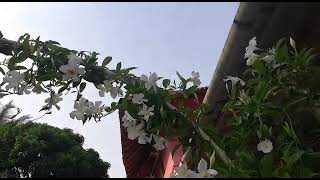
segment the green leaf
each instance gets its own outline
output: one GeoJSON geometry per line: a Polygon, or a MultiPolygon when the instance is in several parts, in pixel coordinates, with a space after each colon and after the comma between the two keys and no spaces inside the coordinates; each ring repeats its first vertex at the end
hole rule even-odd
{"type": "Polygon", "coordinates": [[[261,173],[263,177],[272,177],[272,171],[273,173],[272,169],[273,159],[272,154],[266,154],[261,160],[260,167],[261,173]]]}
{"type": "Polygon", "coordinates": [[[186,92],[187,96],[191,95],[195,93],[197,89],[197,86],[193,86],[189,88],[186,90],[186,92]]]}
{"type": "Polygon", "coordinates": [[[112,58],[111,56],[107,56],[103,61],[102,66],[104,67],[111,62],[112,58]]]}
{"type": "Polygon", "coordinates": [[[38,76],[37,79],[37,80],[41,81],[45,81],[50,80],[56,77],[57,75],[57,73],[55,72],[49,72],[51,73],[47,73],[43,75],[38,76]]]}
{"type": "Polygon", "coordinates": [[[169,79],[165,79],[162,81],[162,86],[163,84],[164,88],[167,88],[169,86],[170,82],[170,80],[169,79]]]}
{"type": "Polygon", "coordinates": [[[0,68],[0,72],[4,75],[5,75],[5,72],[1,66],[0,68]]]}
{"type": "Polygon", "coordinates": [[[164,120],[166,118],[166,114],[163,108],[163,106],[161,106],[160,111],[161,116],[164,120]]]}
{"type": "Polygon", "coordinates": [[[125,70],[131,71],[130,70],[138,69],[137,68],[139,67],[130,67],[125,70]]]}
{"type": "Polygon", "coordinates": [[[121,68],[121,62],[118,62],[116,66],[116,70],[119,71],[121,68]]]}
{"type": "Polygon", "coordinates": [[[181,81],[186,81],[180,74],[177,70],[176,73],[177,75],[181,81]]]}
{"type": "Polygon", "coordinates": [[[76,99],[77,101],[81,99],[80,98],[82,97],[82,94],[78,93],[76,99]]]}
{"type": "Polygon", "coordinates": [[[286,39],[287,38],[283,38],[281,39],[280,39],[277,43],[275,47],[275,49],[280,49],[278,48],[282,46],[280,45],[284,45],[283,44],[286,39]]]}
{"type": "Polygon", "coordinates": [[[261,60],[256,60],[258,61],[255,61],[253,65],[252,65],[254,69],[257,73],[261,75],[265,75],[267,71],[267,70],[265,66],[265,62],[261,60]]]}
{"type": "Polygon", "coordinates": [[[68,85],[72,83],[72,81],[69,81],[69,82],[58,90],[58,94],[62,92],[70,86],[68,85]]]}
{"type": "Polygon", "coordinates": [[[176,145],[171,152],[172,156],[174,156],[176,152],[179,148],[180,147],[183,145],[180,143],[176,145]]]}
{"type": "Polygon", "coordinates": [[[72,83],[73,87],[76,87],[82,82],[80,81],[76,82],[74,82],[72,83]]]}
{"type": "Polygon", "coordinates": [[[210,158],[210,163],[209,167],[211,170],[214,166],[213,167],[215,160],[215,152],[214,150],[210,158]]]}
{"type": "Polygon", "coordinates": [[[80,85],[80,92],[81,92],[85,89],[86,85],[85,81],[84,83],[83,81],[80,85]]]}
{"type": "Polygon", "coordinates": [[[22,66],[15,66],[14,65],[13,70],[17,70],[28,69],[26,67],[22,66]]]}
{"type": "MultiPolygon", "coordinates": [[[[48,40],[47,43],[51,44],[55,44],[59,45],[61,44],[56,41],[50,40],[48,40]]],[[[38,38],[39,38],[39,37],[38,36],[38,38]]]]}
{"type": "Polygon", "coordinates": [[[15,64],[15,57],[11,57],[9,60],[8,64],[8,68],[11,72],[14,68],[15,64]]]}
{"type": "Polygon", "coordinates": [[[294,164],[295,163],[298,161],[305,152],[300,150],[300,151],[295,152],[294,154],[289,157],[291,158],[288,158],[287,165],[287,166],[292,167],[294,164]]]}

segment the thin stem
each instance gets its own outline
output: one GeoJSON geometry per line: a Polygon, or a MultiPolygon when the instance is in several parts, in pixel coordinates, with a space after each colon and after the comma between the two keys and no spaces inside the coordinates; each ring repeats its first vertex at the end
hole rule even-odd
{"type": "Polygon", "coordinates": [[[285,109],[284,111],[288,119],[292,133],[293,133],[295,141],[297,142],[295,143],[300,143],[300,141],[294,131],[293,128],[290,116],[288,114],[285,109]]]}

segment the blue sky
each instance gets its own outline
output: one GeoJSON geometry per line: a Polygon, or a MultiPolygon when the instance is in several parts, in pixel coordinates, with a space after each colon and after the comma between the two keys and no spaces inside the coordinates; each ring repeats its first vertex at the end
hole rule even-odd
{"type": "MultiPolygon", "coordinates": [[[[156,72],[161,76],[172,79],[176,78],[175,74],[177,70],[185,76],[189,76],[192,70],[200,72],[202,86],[208,85],[222,50],[238,6],[237,2],[185,3],[113,3],[109,2],[75,3],[51,3],[6,3],[0,2],[0,30],[7,39],[17,40],[19,36],[29,32],[35,39],[38,35],[43,40],[54,40],[60,42],[62,46],[72,49],[94,51],[101,53],[100,60],[107,56],[112,56],[114,62],[109,65],[114,68],[117,62],[121,61],[124,66],[136,66],[140,68],[135,71],[138,76],[143,73],[156,72]]],[[[67,127],[72,129],[85,137],[84,148],[93,148],[99,152],[101,158],[111,163],[110,177],[126,177],[121,155],[120,128],[117,112],[107,117],[98,123],[90,122],[84,125],[80,122],[69,118],[69,114],[73,109],[74,95],[67,95],[59,105],[63,108],[37,121],[62,128],[67,127]]],[[[30,114],[34,117],[40,116],[39,111],[48,95],[13,96],[2,99],[2,103],[14,99],[15,104],[22,109],[24,114],[30,114]]],[[[92,101],[101,99],[93,86],[89,86],[83,96],[92,101]]],[[[104,103],[112,103],[112,98],[103,98],[104,103]]]]}

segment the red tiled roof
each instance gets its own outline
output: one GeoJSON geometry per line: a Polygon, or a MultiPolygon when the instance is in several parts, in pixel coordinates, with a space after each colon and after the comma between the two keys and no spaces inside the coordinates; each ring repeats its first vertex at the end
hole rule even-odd
{"type": "MultiPolygon", "coordinates": [[[[121,125],[122,124],[121,120],[124,114],[123,110],[119,110],[119,115],[121,135],[123,161],[126,173],[128,178],[140,178],[145,177],[150,175],[153,169],[155,170],[154,172],[158,177],[162,176],[159,171],[159,168],[163,167],[161,162],[161,157],[156,158],[158,157],[153,154],[154,150],[151,145],[142,145],[137,142],[137,140],[133,140],[128,139],[127,134],[126,128],[121,125]]],[[[194,98],[190,96],[185,102],[185,106],[191,108],[195,108],[198,104],[194,98]]],[[[202,88],[197,89],[197,94],[199,102],[203,101],[205,94],[207,90],[207,86],[202,88]]],[[[177,106],[179,99],[172,100],[172,105],[177,106]]]]}

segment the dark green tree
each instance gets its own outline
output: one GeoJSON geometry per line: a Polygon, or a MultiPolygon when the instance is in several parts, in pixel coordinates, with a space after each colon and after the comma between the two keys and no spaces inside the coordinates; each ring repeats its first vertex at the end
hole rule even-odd
{"type": "Polygon", "coordinates": [[[100,159],[99,155],[95,150],[91,149],[86,150],[82,147],[84,139],[81,135],[73,133],[72,129],[61,129],[44,124],[35,123],[31,122],[21,123],[14,121],[4,123],[0,123],[0,177],[93,177],[108,178],[108,169],[110,168],[110,164],[100,159]]]}

